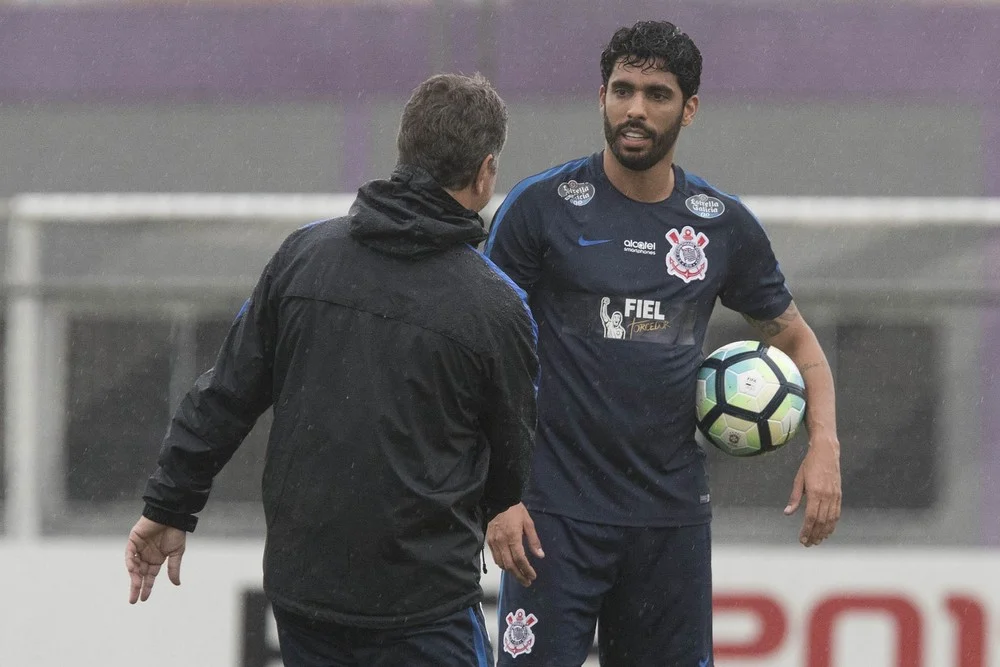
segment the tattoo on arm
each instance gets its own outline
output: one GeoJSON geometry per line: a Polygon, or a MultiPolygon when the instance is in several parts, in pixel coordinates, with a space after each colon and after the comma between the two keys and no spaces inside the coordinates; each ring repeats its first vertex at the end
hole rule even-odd
{"type": "Polygon", "coordinates": [[[770,338],[779,334],[787,328],[792,321],[799,317],[799,313],[793,301],[784,312],[776,318],[771,320],[757,320],[745,315],[744,317],[750,325],[759,331],[766,338],[770,338]]]}
{"type": "Polygon", "coordinates": [[[811,369],[823,366],[824,364],[821,362],[812,362],[804,365],[799,369],[802,374],[811,369]]]}

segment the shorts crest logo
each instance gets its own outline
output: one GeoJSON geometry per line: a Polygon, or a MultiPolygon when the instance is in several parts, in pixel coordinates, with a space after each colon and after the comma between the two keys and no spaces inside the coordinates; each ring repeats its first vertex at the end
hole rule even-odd
{"type": "Polygon", "coordinates": [[[689,197],[685,202],[686,207],[693,213],[701,218],[712,219],[720,216],[725,210],[725,205],[721,200],[704,194],[700,194],[689,197]]]}
{"type": "Polygon", "coordinates": [[[581,183],[573,180],[559,184],[557,191],[559,196],[575,206],[583,206],[589,203],[594,197],[596,193],[596,189],[594,185],[586,182],[581,183]]]}
{"type": "Polygon", "coordinates": [[[686,284],[696,280],[704,280],[708,263],[704,248],[709,242],[708,236],[701,232],[695,232],[691,226],[685,226],[679,233],[676,228],[667,233],[666,237],[672,246],[666,257],[666,264],[668,274],[681,278],[686,284]]]}
{"type": "Polygon", "coordinates": [[[530,653],[536,639],[531,628],[539,621],[534,614],[526,613],[522,608],[506,615],[507,628],[503,636],[503,643],[504,651],[516,658],[520,655],[530,653]]]}

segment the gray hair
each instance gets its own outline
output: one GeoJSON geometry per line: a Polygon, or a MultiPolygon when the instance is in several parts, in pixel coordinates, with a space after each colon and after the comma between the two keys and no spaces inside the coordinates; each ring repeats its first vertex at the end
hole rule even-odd
{"type": "Polygon", "coordinates": [[[483,160],[489,155],[498,156],[506,140],[508,117],[506,105],[486,78],[478,73],[472,76],[445,74],[432,76],[415,89],[403,110],[397,141],[399,163],[418,166],[424,169],[444,188],[455,190],[462,189],[472,183],[483,160]]]}

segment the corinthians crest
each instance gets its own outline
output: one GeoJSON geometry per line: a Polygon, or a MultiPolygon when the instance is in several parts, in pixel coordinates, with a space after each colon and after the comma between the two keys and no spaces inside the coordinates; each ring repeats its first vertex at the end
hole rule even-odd
{"type": "Polygon", "coordinates": [[[670,250],[666,255],[666,264],[668,273],[681,279],[686,283],[705,279],[708,261],[703,249],[710,241],[704,233],[694,231],[693,227],[685,226],[679,233],[676,228],[667,233],[666,237],[672,246],[670,250]]]}
{"type": "Polygon", "coordinates": [[[520,655],[530,653],[535,641],[535,637],[531,628],[538,620],[535,615],[530,613],[526,614],[522,608],[506,615],[507,628],[503,636],[503,644],[504,650],[515,658],[520,655]]]}

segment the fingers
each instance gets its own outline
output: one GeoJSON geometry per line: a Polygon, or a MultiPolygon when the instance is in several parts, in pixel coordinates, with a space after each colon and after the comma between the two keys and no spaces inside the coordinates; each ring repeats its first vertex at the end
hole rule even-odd
{"type": "Polygon", "coordinates": [[[825,514],[820,514],[823,518],[821,527],[822,531],[819,535],[817,544],[822,541],[830,537],[834,532],[840,517],[841,511],[841,497],[840,493],[834,493],[830,499],[824,504],[825,510],[825,514]]]}
{"type": "Polygon", "coordinates": [[[181,584],[180,577],[180,571],[183,551],[174,555],[170,556],[167,563],[168,567],[168,578],[174,585],[178,586],[181,584]]]}
{"type": "Polygon", "coordinates": [[[134,604],[138,601],[145,602],[150,596],[155,579],[160,569],[160,565],[152,565],[142,560],[141,556],[137,556],[127,564],[127,568],[130,578],[129,604],[134,604]]]}
{"type": "Polygon", "coordinates": [[[130,574],[131,582],[130,581],[129,604],[133,605],[137,603],[140,595],[140,592],[142,579],[140,575],[130,574]]]}
{"type": "Polygon", "coordinates": [[[142,584],[141,563],[139,560],[140,556],[134,544],[130,541],[126,546],[125,561],[126,569],[130,578],[129,604],[134,604],[138,601],[142,584]]]}
{"type": "Polygon", "coordinates": [[[129,540],[126,547],[125,562],[130,579],[129,603],[134,604],[139,600],[142,588],[144,576],[148,569],[148,566],[142,559],[139,545],[131,540],[129,540]]]}
{"type": "Polygon", "coordinates": [[[537,576],[535,571],[528,560],[522,545],[522,536],[517,532],[516,536],[504,534],[496,534],[489,542],[491,552],[498,567],[511,574],[524,586],[529,586],[537,576]]]}
{"type": "Polygon", "coordinates": [[[840,517],[842,497],[839,472],[836,468],[832,471],[820,469],[817,475],[817,459],[806,458],[796,475],[788,504],[783,512],[787,515],[792,515],[799,508],[805,495],[805,514],[799,536],[800,543],[807,547],[818,545],[832,534],[840,517]]]}
{"type": "MultiPolygon", "coordinates": [[[[842,494],[837,494],[836,501],[834,509],[833,522],[833,529],[835,530],[837,524],[841,516],[842,510],[842,494]]],[[[833,530],[831,530],[832,535],[833,530]]]]}
{"type": "Polygon", "coordinates": [[[504,559],[504,552],[496,542],[493,535],[492,526],[488,529],[486,541],[489,548],[495,564],[502,570],[506,570],[504,559]]]}
{"type": "Polygon", "coordinates": [[[523,549],[520,561],[512,549],[509,548],[504,550],[502,558],[496,560],[499,567],[510,574],[514,576],[521,585],[526,587],[530,586],[536,577],[534,571],[523,556],[523,549]]]}
{"type": "MultiPolygon", "coordinates": [[[[129,603],[134,604],[140,601],[145,602],[150,596],[155,579],[160,569],[160,563],[150,561],[147,557],[147,552],[156,552],[155,548],[147,544],[142,544],[130,538],[127,544],[125,557],[126,567],[130,580],[129,603]]],[[[156,557],[156,553],[149,553],[149,557],[156,557]]],[[[179,562],[176,567],[179,569],[179,562]]]]}
{"type": "Polygon", "coordinates": [[[514,560],[510,545],[510,541],[507,536],[505,531],[495,524],[491,524],[488,530],[487,542],[496,565],[502,570],[517,575],[515,571],[514,560]]]}
{"type": "Polygon", "coordinates": [[[523,586],[529,586],[538,575],[531,565],[524,547],[526,540],[533,554],[543,558],[544,553],[530,517],[526,513],[522,515],[513,513],[505,517],[494,520],[487,529],[487,542],[497,566],[513,575],[523,586]]]}
{"type": "Polygon", "coordinates": [[[529,518],[525,521],[524,528],[524,533],[529,547],[533,554],[540,558],[544,558],[545,555],[539,538],[535,529],[533,521],[529,518]]]}
{"type": "Polygon", "coordinates": [[[523,586],[530,586],[537,576],[535,571],[528,559],[522,543],[523,539],[519,539],[510,545],[510,553],[513,565],[511,572],[523,586]]]}
{"type": "Polygon", "coordinates": [[[785,516],[793,514],[798,510],[804,490],[804,485],[803,476],[801,470],[796,476],[793,482],[793,487],[788,504],[784,510],[785,516]]]}
{"type": "Polygon", "coordinates": [[[840,516],[841,498],[840,494],[832,491],[807,494],[806,514],[799,537],[801,543],[807,547],[818,545],[833,533],[840,516]]]}
{"type": "Polygon", "coordinates": [[[799,540],[802,545],[808,547],[819,542],[814,542],[814,531],[816,530],[820,501],[812,495],[807,496],[805,517],[799,536],[799,540]]]}
{"type": "Polygon", "coordinates": [[[142,581],[140,595],[140,601],[144,602],[148,600],[151,594],[155,579],[161,566],[150,566],[142,577],[142,581]]]}

